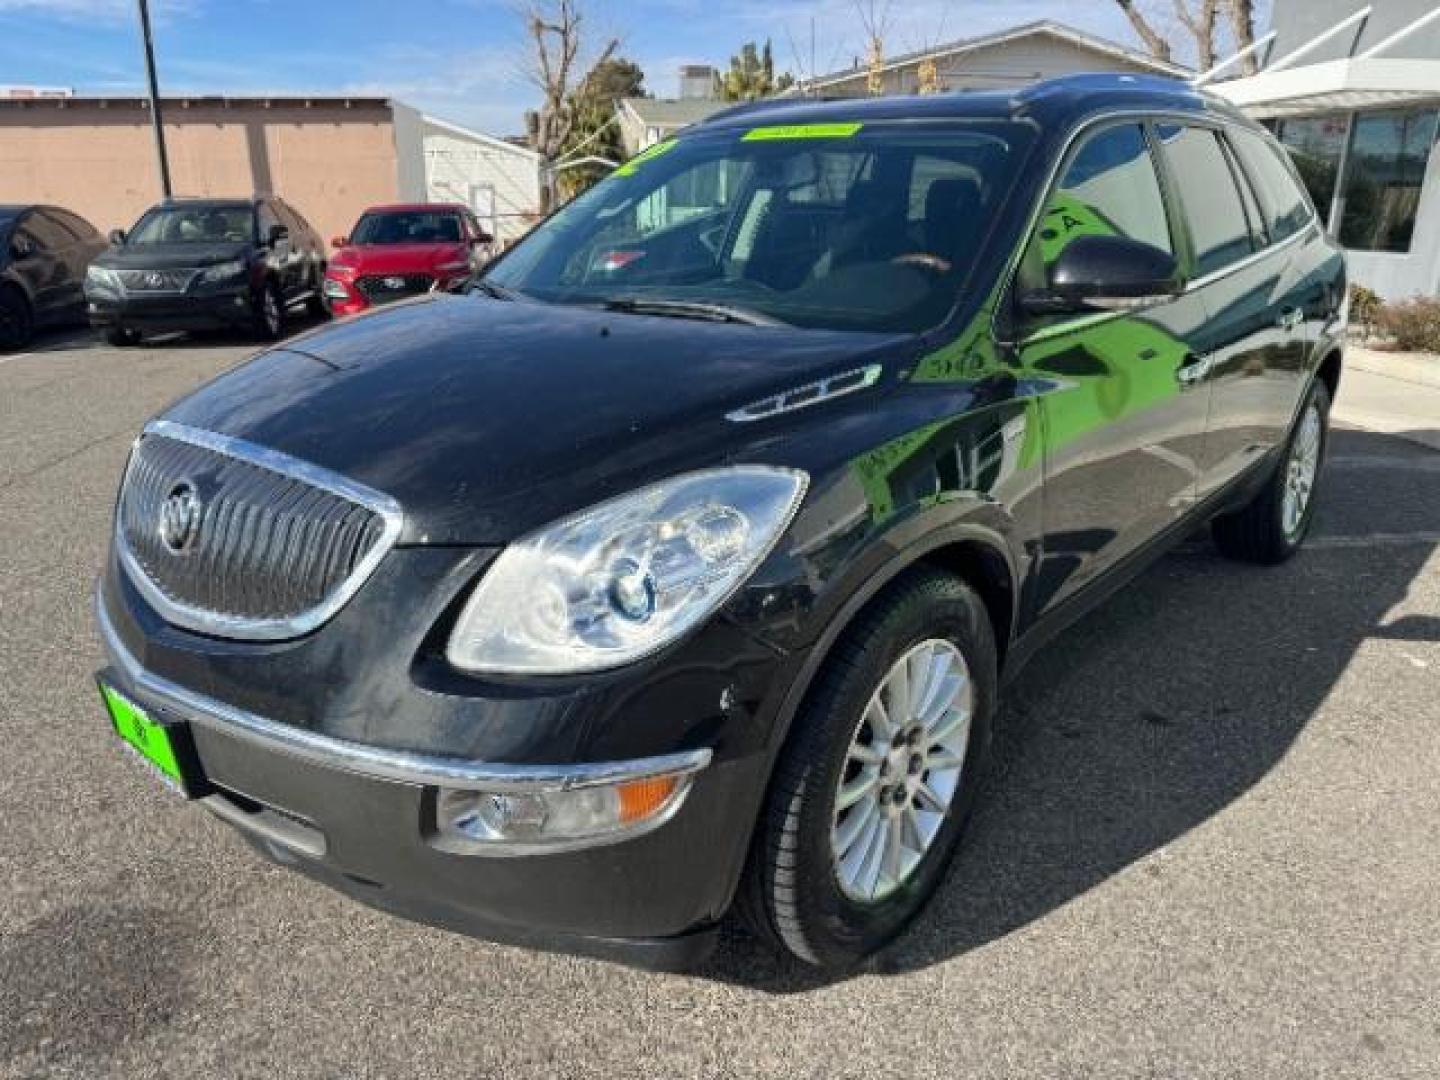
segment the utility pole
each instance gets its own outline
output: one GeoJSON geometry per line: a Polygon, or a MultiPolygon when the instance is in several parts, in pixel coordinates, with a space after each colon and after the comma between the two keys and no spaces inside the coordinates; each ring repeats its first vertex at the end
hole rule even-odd
{"type": "Polygon", "coordinates": [[[163,197],[168,200],[173,195],[163,125],[147,0],[137,0],[144,47],[148,83],[150,116],[154,136],[163,197]]]}

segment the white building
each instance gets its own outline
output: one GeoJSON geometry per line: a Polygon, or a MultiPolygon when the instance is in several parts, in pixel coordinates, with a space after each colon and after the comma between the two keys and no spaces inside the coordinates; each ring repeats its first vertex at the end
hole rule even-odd
{"type": "Polygon", "coordinates": [[[541,160],[536,151],[396,104],[395,113],[396,144],[401,165],[400,192],[402,200],[463,203],[473,209],[484,227],[503,245],[522,237],[539,217],[541,201],[541,160]]]}
{"type": "Polygon", "coordinates": [[[1275,0],[1271,34],[1261,40],[1264,62],[1258,75],[1213,84],[1213,89],[1272,127],[1291,153],[1328,229],[1347,249],[1351,280],[1392,301],[1418,294],[1440,295],[1440,154],[1433,153],[1440,124],[1440,7],[1432,0],[1275,0]]]}

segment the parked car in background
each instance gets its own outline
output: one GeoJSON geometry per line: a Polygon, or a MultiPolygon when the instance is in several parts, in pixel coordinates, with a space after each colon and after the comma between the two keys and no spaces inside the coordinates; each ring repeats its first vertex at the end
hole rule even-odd
{"type": "Polygon", "coordinates": [[[0,205],[0,350],[23,348],[38,327],[85,322],[83,285],[88,263],[107,247],[105,241],[91,223],[67,210],[50,206],[0,205]]]}
{"type": "Polygon", "coordinates": [[[145,331],[239,329],[265,341],[280,337],[287,312],[303,304],[315,315],[326,314],[320,293],[326,264],[322,239],[299,213],[278,198],[264,196],[238,199],[171,199],[148,210],[128,233],[118,229],[110,235],[113,246],[92,263],[84,283],[90,324],[103,329],[112,345],[134,344],[145,331]]]}
{"type": "Polygon", "coordinates": [[[670,966],[702,957],[732,905],[775,947],[816,965],[848,966],[900,933],[940,884],[978,798],[1003,689],[1044,642],[1205,523],[1225,556],[1270,565],[1295,555],[1311,527],[1345,336],[1345,265],[1274,137],[1220,100],[1177,80],[1095,74],[990,93],[751,104],[717,115],[639,156],[552,216],[458,296],[431,296],[308,336],[302,353],[275,348],[167,409],[137,441],[120,492],[97,614],[111,664],[100,676],[117,734],[267,856],[380,908],[477,934],[670,966]]]}
{"type": "Polygon", "coordinates": [[[324,296],[331,313],[338,315],[356,314],[376,305],[435,290],[449,290],[466,282],[478,268],[492,239],[472,212],[460,204],[410,204],[372,207],[361,215],[350,235],[332,240],[337,251],[330,261],[325,278],[324,296]]]}

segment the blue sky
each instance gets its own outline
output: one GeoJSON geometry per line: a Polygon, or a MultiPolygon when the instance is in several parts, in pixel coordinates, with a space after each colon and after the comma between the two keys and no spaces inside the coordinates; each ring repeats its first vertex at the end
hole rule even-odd
{"type": "MultiPolygon", "coordinates": [[[[245,94],[259,92],[373,93],[397,97],[439,116],[501,134],[516,133],[537,95],[524,74],[525,43],[517,0],[151,0],[162,91],[245,94]]],[[[863,27],[856,0],[586,0],[592,40],[622,39],[621,53],[642,63],[650,91],[664,97],[676,93],[676,68],[683,63],[725,63],[745,40],[771,38],[781,66],[808,69],[812,20],[815,27],[815,66],[822,72],[845,66],[862,51],[863,27]]],[[[0,82],[68,86],[82,93],[118,94],[140,92],[143,76],[133,0],[0,0],[0,82]]],[[[1129,44],[1135,40],[1114,0],[889,0],[886,40],[892,55],[1040,18],[1054,18],[1129,44]]],[[[876,13],[886,12],[886,0],[875,0],[876,13]]]]}

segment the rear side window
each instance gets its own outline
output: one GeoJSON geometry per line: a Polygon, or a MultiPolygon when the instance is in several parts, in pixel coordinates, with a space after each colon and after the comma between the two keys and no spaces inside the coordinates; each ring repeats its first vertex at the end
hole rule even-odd
{"type": "Polygon", "coordinates": [[[1173,254],[1173,246],[1157,172],[1140,124],[1110,127],[1088,139],[1065,168],[1047,203],[1036,235],[1026,253],[1020,272],[1023,288],[1043,287],[1046,269],[1071,242],[1084,235],[1119,236],[1141,241],[1173,254]]]}
{"type": "Polygon", "coordinates": [[[1310,208],[1291,172],[1278,156],[1279,152],[1261,137],[1249,131],[1235,130],[1230,133],[1230,138],[1244,168],[1257,190],[1264,209],[1270,234],[1273,240],[1280,241],[1302,230],[1310,221],[1310,208]]]}
{"type": "Polygon", "coordinates": [[[1195,276],[1203,276],[1224,268],[1249,255],[1253,248],[1246,215],[1235,177],[1214,131],[1204,128],[1166,124],[1158,127],[1167,163],[1179,193],[1194,245],[1195,276]]]}

